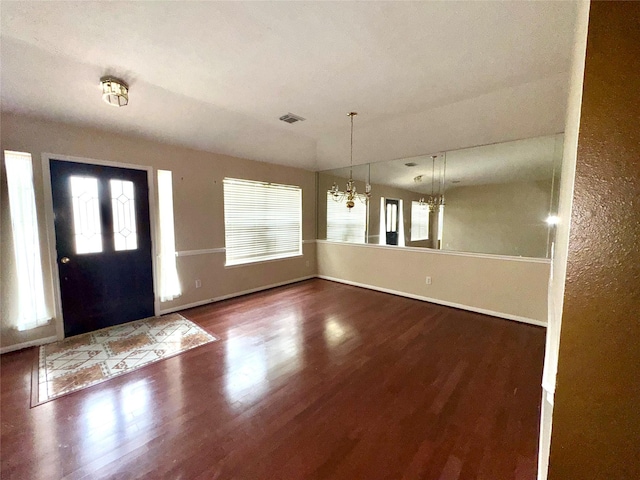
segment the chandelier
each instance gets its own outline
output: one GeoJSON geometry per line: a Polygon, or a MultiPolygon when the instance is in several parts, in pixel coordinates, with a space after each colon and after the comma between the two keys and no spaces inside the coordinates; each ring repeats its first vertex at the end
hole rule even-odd
{"type": "Polygon", "coordinates": [[[330,192],[334,201],[339,202],[346,201],[346,205],[348,209],[352,209],[355,205],[355,200],[357,199],[363,203],[366,204],[371,195],[370,172],[370,164],[369,167],[369,177],[365,186],[365,190],[364,194],[357,195],[355,183],[352,176],[353,162],[353,119],[357,114],[357,112],[351,112],[347,114],[350,118],[351,127],[350,156],[350,165],[349,178],[344,192],[340,191],[338,184],[334,182],[331,188],[330,192]]]}
{"type": "MultiPolygon", "coordinates": [[[[431,178],[432,182],[431,189],[431,194],[425,199],[425,197],[421,197],[418,204],[423,207],[428,207],[430,212],[434,212],[441,206],[445,205],[444,193],[445,181],[446,157],[443,158],[443,164],[442,173],[439,168],[438,179],[438,187],[436,192],[435,187],[435,161],[438,155],[432,155],[432,173],[431,178]]],[[[414,178],[414,181],[418,182],[422,181],[422,174],[418,177],[414,178]]]]}

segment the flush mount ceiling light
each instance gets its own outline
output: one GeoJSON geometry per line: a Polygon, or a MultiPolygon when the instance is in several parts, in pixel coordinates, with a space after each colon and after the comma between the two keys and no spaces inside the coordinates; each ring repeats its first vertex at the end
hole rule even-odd
{"type": "Polygon", "coordinates": [[[107,104],[118,107],[126,106],[128,103],[128,85],[123,81],[114,77],[109,76],[101,78],[102,96],[103,99],[107,104]]]}
{"type": "Polygon", "coordinates": [[[330,191],[334,201],[339,202],[345,201],[347,207],[350,211],[355,205],[355,198],[359,199],[362,203],[366,204],[371,195],[370,170],[370,163],[369,168],[368,180],[365,186],[365,190],[364,194],[357,194],[355,183],[352,176],[353,164],[353,119],[357,114],[357,112],[349,112],[348,115],[350,118],[351,127],[350,148],[350,165],[349,178],[347,182],[345,192],[340,191],[337,183],[334,183],[330,191]]]}

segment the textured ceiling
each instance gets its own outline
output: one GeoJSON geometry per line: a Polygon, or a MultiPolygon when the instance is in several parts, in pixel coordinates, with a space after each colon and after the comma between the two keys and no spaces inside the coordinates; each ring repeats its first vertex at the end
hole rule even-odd
{"type": "MultiPolygon", "coordinates": [[[[539,82],[553,82],[544,95],[526,104],[534,117],[556,105],[564,105],[566,93],[562,86],[569,71],[575,4],[568,2],[20,2],[1,1],[2,109],[123,132],[204,150],[318,170],[342,161],[348,110],[359,111],[358,128],[372,132],[384,130],[388,124],[456,103],[539,82]],[[98,79],[105,74],[120,76],[130,84],[130,106],[117,109],[101,103],[98,79]],[[289,111],[308,119],[290,126],[277,119],[289,111]]],[[[359,147],[362,158],[375,158],[375,147],[371,142],[359,147]]],[[[407,153],[398,149],[397,159],[407,153]]]]}

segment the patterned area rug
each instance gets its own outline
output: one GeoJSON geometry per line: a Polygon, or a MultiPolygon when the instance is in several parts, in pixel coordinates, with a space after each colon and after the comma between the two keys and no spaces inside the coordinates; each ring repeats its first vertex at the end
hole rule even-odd
{"type": "Polygon", "coordinates": [[[34,369],[34,378],[32,382],[32,407],[56,398],[105,381],[109,379],[132,371],[144,366],[211,342],[219,339],[177,313],[164,316],[140,320],[73,337],[67,340],[40,347],[38,364],[34,369]]]}

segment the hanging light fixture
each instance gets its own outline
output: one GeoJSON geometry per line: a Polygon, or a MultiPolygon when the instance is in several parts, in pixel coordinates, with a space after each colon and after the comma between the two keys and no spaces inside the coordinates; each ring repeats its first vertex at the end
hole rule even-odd
{"type": "Polygon", "coordinates": [[[357,194],[355,183],[352,176],[353,162],[353,119],[357,114],[357,112],[349,112],[348,115],[350,118],[351,129],[350,144],[350,167],[349,178],[344,192],[340,191],[339,186],[334,182],[330,191],[334,201],[339,202],[346,201],[346,205],[348,209],[352,209],[354,207],[356,198],[366,204],[371,195],[370,172],[370,164],[369,167],[369,175],[368,180],[365,186],[365,190],[364,194],[360,195],[357,194]]]}
{"type": "Polygon", "coordinates": [[[102,96],[103,99],[107,104],[118,107],[126,106],[128,103],[128,85],[123,81],[114,77],[109,76],[101,78],[102,96]]]}
{"type": "Polygon", "coordinates": [[[431,178],[432,182],[431,189],[431,194],[427,197],[426,202],[423,196],[419,201],[420,205],[427,205],[430,211],[433,212],[437,210],[441,206],[445,205],[444,195],[445,185],[446,161],[446,157],[443,157],[443,165],[442,169],[439,169],[438,176],[438,188],[436,192],[435,187],[435,162],[438,156],[436,155],[432,155],[432,173],[431,178]]]}

